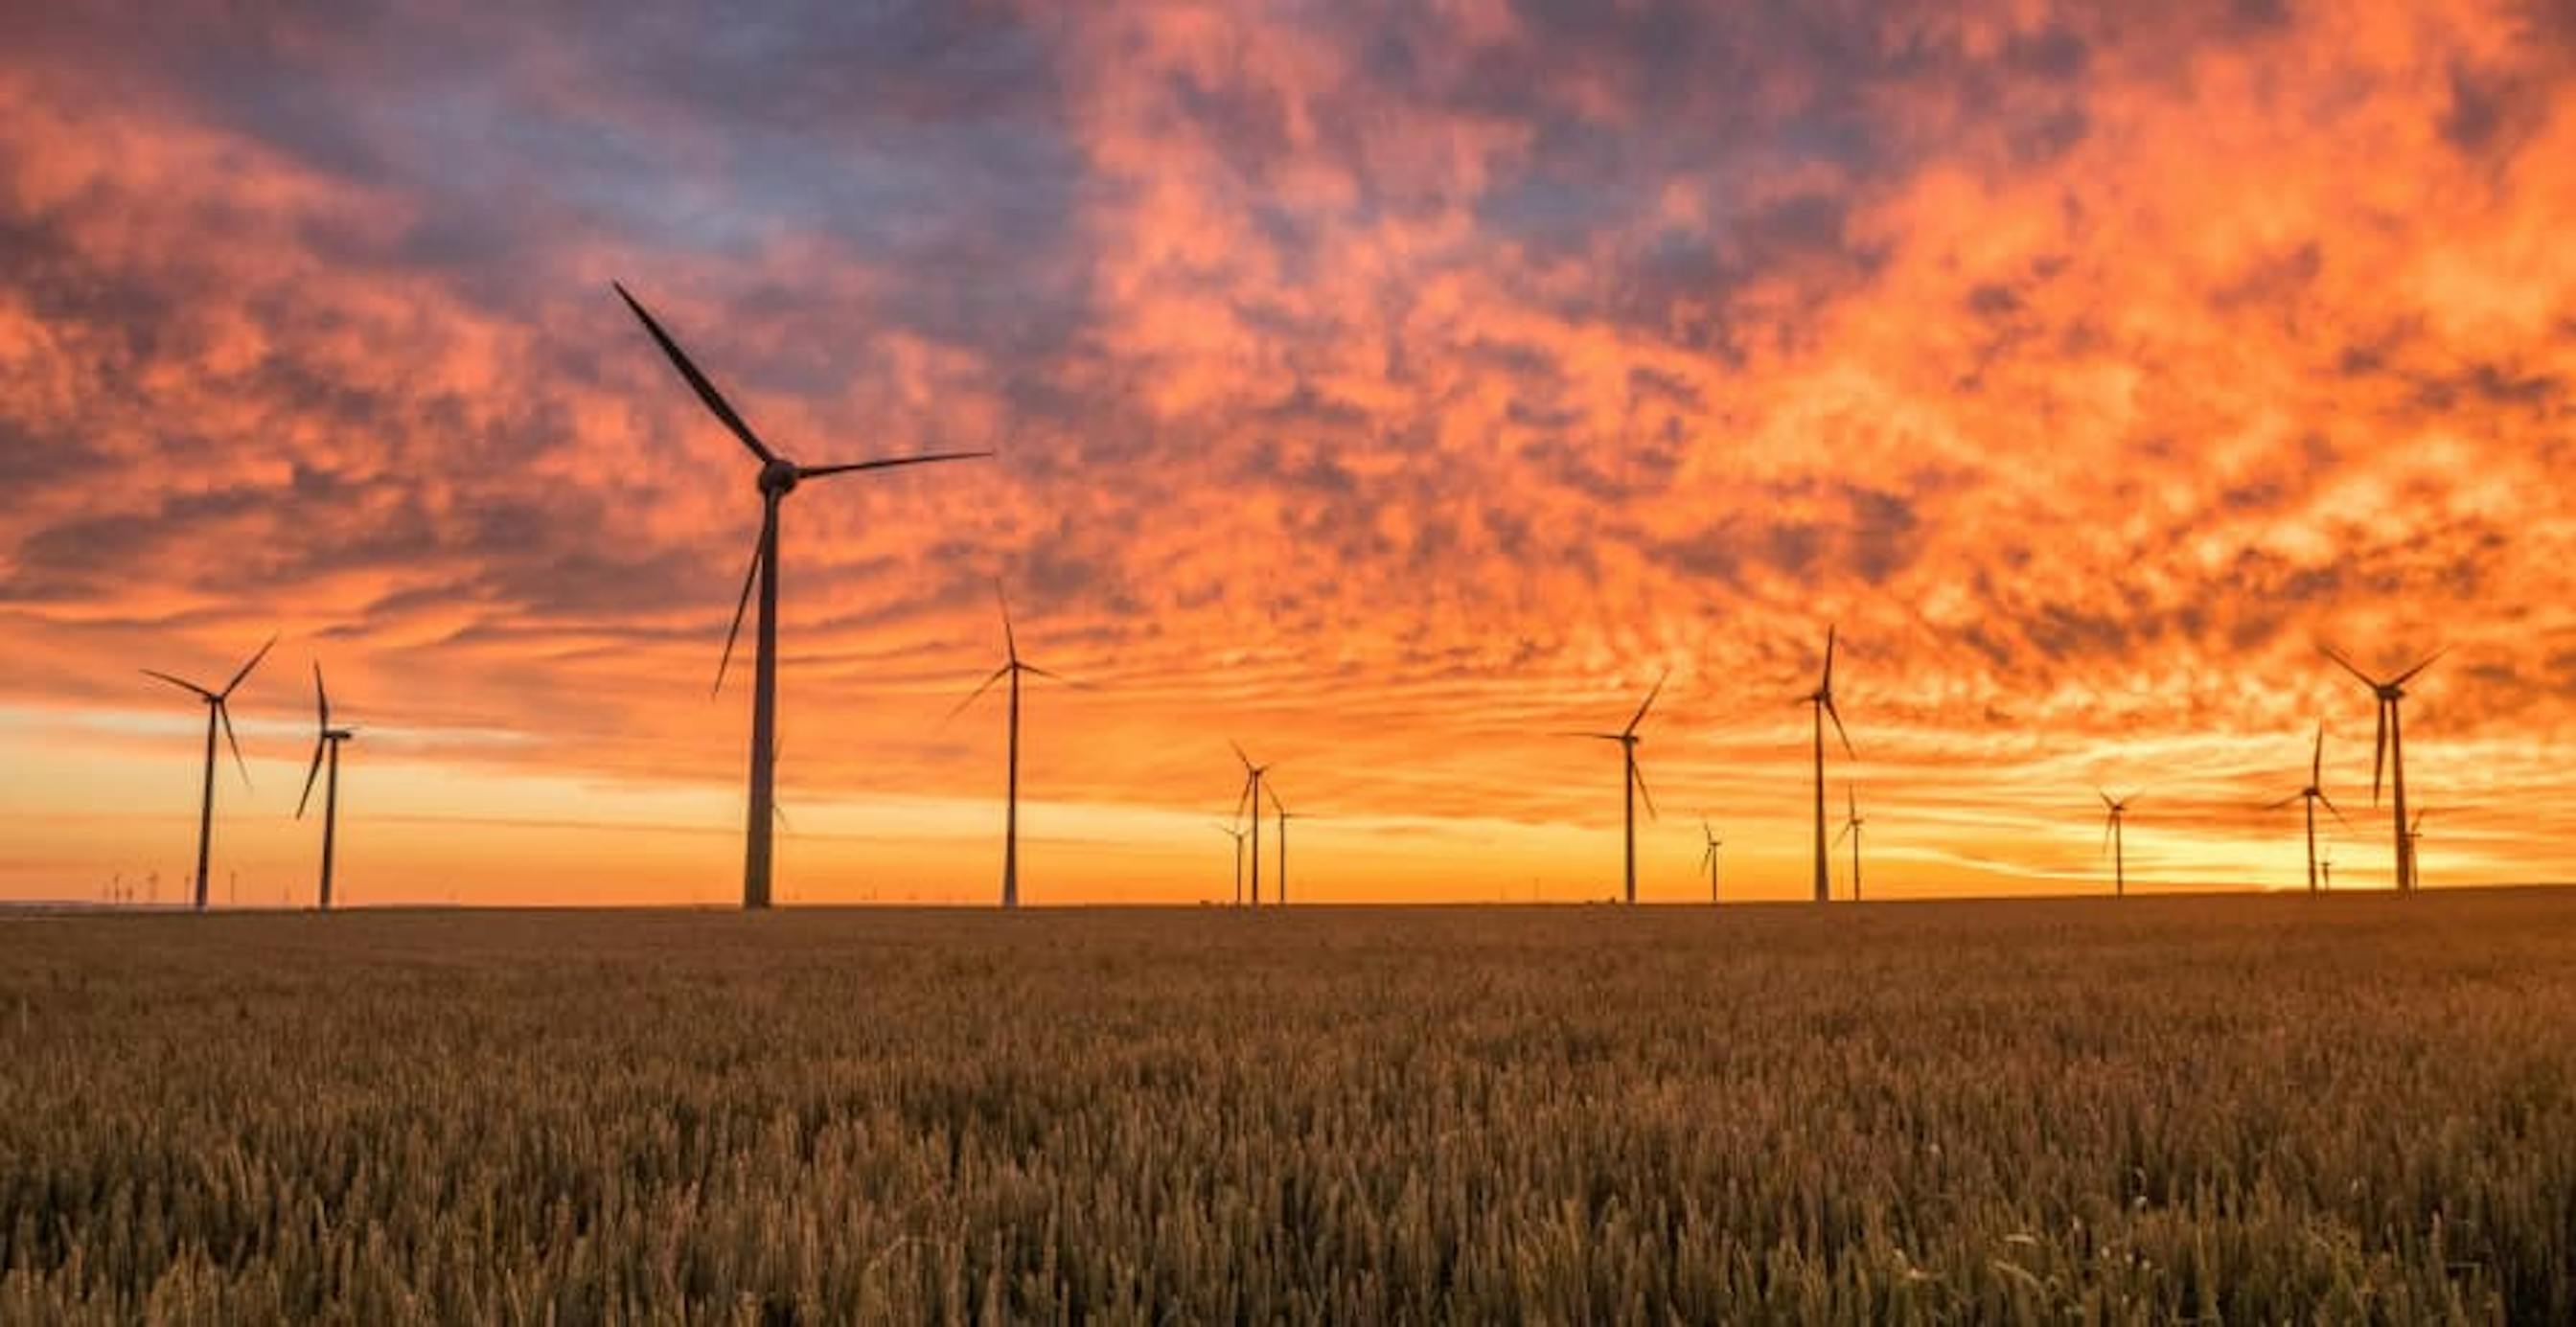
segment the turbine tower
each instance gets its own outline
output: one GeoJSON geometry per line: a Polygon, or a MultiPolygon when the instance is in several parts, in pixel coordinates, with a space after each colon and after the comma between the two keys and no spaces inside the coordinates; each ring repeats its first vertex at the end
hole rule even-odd
{"type": "Polygon", "coordinates": [[[1708,871],[1711,904],[1715,907],[1719,902],[1720,869],[1719,852],[1724,840],[1715,835],[1707,820],[1703,818],[1703,829],[1705,844],[1704,854],[1699,865],[1708,871]]]}
{"type": "Polygon", "coordinates": [[[1834,840],[1837,845],[1847,838],[1851,841],[1853,900],[1857,903],[1863,899],[1861,861],[1862,833],[1865,821],[1857,811],[1856,792],[1847,784],[1847,819],[1834,840]]]}
{"type": "Polygon", "coordinates": [[[2267,806],[2267,810],[2283,809],[2294,803],[2305,803],[2305,826],[2309,891],[2313,894],[2320,892],[2320,870],[2315,811],[2318,804],[2323,803],[2339,822],[2350,825],[2322,788],[2322,723],[2316,733],[2312,757],[2311,777],[2307,785],[2299,792],[2267,806]]]}
{"type": "Polygon", "coordinates": [[[314,665],[317,705],[317,743],[296,814],[301,819],[309,802],[316,778],[328,766],[323,813],[323,841],[318,893],[318,909],[326,912],[332,908],[336,826],[336,789],[341,744],[355,737],[355,729],[333,728],[321,670],[317,661],[314,665]]]}
{"type": "Polygon", "coordinates": [[[1820,685],[1803,702],[1814,709],[1814,851],[1813,900],[1819,904],[1830,900],[1830,883],[1825,802],[1823,726],[1829,716],[1848,756],[1857,759],[1836,707],[1833,691],[1833,669],[1837,630],[1829,625],[1828,642],[1820,685]]]}
{"type": "Polygon", "coordinates": [[[210,690],[167,673],[147,668],[138,671],[197,695],[208,707],[199,829],[193,903],[194,910],[203,911],[208,905],[208,870],[218,726],[232,752],[246,788],[250,780],[229,717],[228,700],[278,640],[273,634],[220,690],[210,690]]]}
{"type": "Polygon", "coordinates": [[[1017,796],[1019,785],[1021,698],[1021,679],[1025,673],[1077,686],[1081,685],[1048,670],[1026,662],[1017,655],[1015,633],[1005,597],[996,586],[1006,638],[1006,660],[951,712],[951,718],[968,707],[996,682],[1008,677],[1008,728],[1006,794],[1006,835],[1002,882],[1001,907],[1014,910],[1019,904],[1017,868],[1017,796]]]}
{"type": "Polygon", "coordinates": [[[2333,661],[2374,692],[2378,734],[2375,741],[2373,805],[2378,806],[2383,775],[2388,775],[2393,786],[2392,816],[2397,890],[2411,893],[2415,886],[2408,833],[2400,705],[2406,694],[2404,685],[2426,670],[2448,651],[2439,651],[2406,670],[2384,680],[2371,678],[2330,645],[2323,650],[2333,661]]]}
{"type": "Polygon", "coordinates": [[[1250,816],[1250,904],[1257,910],[1261,905],[1260,872],[1260,824],[1259,805],[1263,790],[1262,780],[1269,765],[1254,765],[1239,744],[1229,741],[1246,774],[1236,812],[1237,821],[1241,821],[1248,809],[1250,816]]]}
{"type": "Polygon", "coordinates": [[[1641,739],[1638,730],[1669,675],[1667,671],[1657,682],[1624,728],[1616,733],[1574,732],[1562,735],[1609,741],[1621,745],[1623,758],[1624,851],[1624,903],[1634,906],[1637,897],[1635,836],[1637,800],[1643,796],[1649,818],[1657,814],[1637,763],[1636,748],[1641,739]]]}
{"type": "Polygon", "coordinates": [[[760,606],[755,626],[755,671],[743,901],[745,909],[766,909],[771,903],[776,716],[777,623],[780,506],[785,498],[803,481],[844,473],[990,456],[989,451],[920,454],[820,466],[798,465],[763,442],[650,314],[621,284],[611,284],[705,406],[761,462],[756,483],[763,503],[762,523],[717,673],[715,688],[718,692],[756,582],[760,606]]]}
{"type": "Polygon", "coordinates": [[[2115,867],[2115,897],[2125,897],[2125,851],[2124,834],[2125,816],[2135,795],[2114,800],[2106,791],[2096,790],[2106,809],[2104,848],[2114,855],[2115,867]]]}

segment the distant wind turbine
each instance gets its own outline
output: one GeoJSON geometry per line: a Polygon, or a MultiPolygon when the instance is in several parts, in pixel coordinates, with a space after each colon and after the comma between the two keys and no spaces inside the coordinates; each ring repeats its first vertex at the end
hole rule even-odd
{"type": "Polygon", "coordinates": [[[1234,842],[1235,853],[1234,862],[1234,904],[1239,907],[1244,903],[1244,843],[1246,831],[1239,827],[1220,824],[1214,827],[1220,832],[1228,835],[1234,842]]]}
{"type": "Polygon", "coordinates": [[[2299,792],[2267,806],[2267,810],[2283,809],[2294,803],[2304,803],[2309,891],[2314,894],[2320,891],[2320,870],[2315,811],[2318,804],[2323,803],[2339,822],[2350,825],[2322,788],[2322,723],[2317,728],[2312,755],[2311,777],[2307,785],[2299,792]]]}
{"type": "Polygon", "coordinates": [[[2115,857],[2115,897],[2125,897],[2125,848],[2124,835],[2125,817],[2135,794],[2117,800],[2104,791],[2097,789],[2097,793],[2106,808],[2104,847],[2115,857]]]}
{"type": "Polygon", "coordinates": [[[1829,716],[1848,756],[1857,759],[1838,712],[1833,693],[1833,671],[1837,629],[1830,625],[1821,681],[1817,689],[1801,702],[1812,706],[1814,711],[1814,864],[1813,897],[1815,902],[1824,903],[1830,901],[1830,883],[1825,802],[1823,726],[1829,716]]]}
{"type": "Polygon", "coordinates": [[[336,789],[341,744],[355,736],[355,729],[334,728],[319,661],[314,664],[317,706],[317,743],[296,814],[301,819],[309,801],[316,777],[328,766],[323,813],[323,842],[318,894],[318,908],[326,912],[332,908],[336,826],[336,789]]]}
{"type": "Polygon", "coordinates": [[[1621,746],[1623,758],[1624,851],[1624,901],[1633,906],[1637,898],[1635,841],[1637,801],[1642,795],[1650,819],[1657,814],[1637,763],[1636,748],[1641,739],[1637,730],[1656,699],[1668,676],[1668,671],[1657,682],[1624,728],[1616,733],[1570,732],[1561,735],[1615,742],[1621,746]]]}
{"type": "Polygon", "coordinates": [[[1865,821],[1857,810],[1856,791],[1847,784],[1847,819],[1834,839],[1837,845],[1847,838],[1851,841],[1853,900],[1857,903],[1863,899],[1861,849],[1865,821]]]}
{"type": "Polygon", "coordinates": [[[2418,809],[2405,835],[2406,857],[2406,869],[2411,888],[2420,883],[2418,852],[2418,843],[2423,836],[2422,825],[2429,809],[2418,809]]]}
{"type": "Polygon", "coordinates": [[[1708,871],[1711,904],[1719,904],[1720,867],[1719,852],[1724,840],[1715,835],[1708,821],[1703,818],[1703,830],[1706,847],[1699,865],[1708,871]]]}
{"type": "Polygon", "coordinates": [[[2330,892],[2333,866],[2331,847],[2329,847],[2320,862],[2323,879],[2323,885],[2326,892],[2330,892]]]}
{"type": "Polygon", "coordinates": [[[1015,634],[1006,600],[996,586],[1006,638],[1006,660],[951,712],[951,717],[967,708],[996,682],[1008,677],[1009,687],[1006,798],[1006,836],[1001,899],[1001,907],[1014,910],[1019,904],[1017,868],[1017,796],[1019,785],[1021,698],[1021,678],[1026,673],[1077,686],[1081,685],[1051,671],[1023,661],[1017,653],[1015,634]]]}
{"type": "Polygon", "coordinates": [[[1259,805],[1263,791],[1262,780],[1269,766],[1253,764],[1240,745],[1229,741],[1246,774],[1236,813],[1239,822],[1249,810],[1250,818],[1250,905],[1256,909],[1261,906],[1260,871],[1260,822],[1259,805]]]}
{"type": "Polygon", "coordinates": [[[931,453],[819,466],[802,466],[772,450],[754,432],[646,309],[620,284],[611,284],[710,412],[761,462],[757,483],[763,502],[762,524],[716,676],[715,688],[719,690],[756,582],[760,595],[755,630],[755,674],[743,902],[745,909],[765,909],[771,905],[776,713],[777,622],[780,505],[799,483],[836,474],[990,456],[990,451],[931,453]]]}
{"type": "Polygon", "coordinates": [[[1277,885],[1275,893],[1277,906],[1286,907],[1289,901],[1288,877],[1288,824],[1294,818],[1309,818],[1300,813],[1292,813],[1278,797],[1274,786],[1266,789],[1274,808],[1277,832],[1277,885]]]}
{"type": "Polygon", "coordinates": [[[246,789],[250,780],[229,717],[228,700],[278,640],[274,634],[220,690],[210,690],[167,673],[145,668],[138,671],[197,695],[208,706],[199,830],[193,905],[196,910],[203,911],[208,905],[208,870],[218,725],[234,756],[246,789]]]}
{"type": "Polygon", "coordinates": [[[2409,849],[2400,705],[2406,694],[2404,686],[2448,652],[2439,651],[2400,673],[2386,679],[2376,679],[2364,673],[2343,654],[2329,646],[2323,648],[2328,657],[2373,691],[2377,716],[2374,768],[2373,805],[2378,805],[2383,775],[2388,775],[2393,786],[2393,816],[2396,886],[2402,892],[2411,892],[2415,886],[2409,849]]]}

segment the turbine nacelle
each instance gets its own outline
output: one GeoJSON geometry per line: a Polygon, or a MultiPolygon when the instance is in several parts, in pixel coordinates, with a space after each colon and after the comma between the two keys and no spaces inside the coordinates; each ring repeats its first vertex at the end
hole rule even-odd
{"type": "Polygon", "coordinates": [[[757,477],[758,490],[767,498],[782,498],[796,488],[802,476],[800,466],[783,457],[773,457],[764,461],[757,477]]]}

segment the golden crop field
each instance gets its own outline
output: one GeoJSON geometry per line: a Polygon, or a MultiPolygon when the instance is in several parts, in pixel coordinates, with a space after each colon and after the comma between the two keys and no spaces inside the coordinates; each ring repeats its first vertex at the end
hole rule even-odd
{"type": "Polygon", "coordinates": [[[659,912],[7,917],[0,927],[0,1311],[10,1322],[169,1321],[1654,1321],[2567,1321],[2576,1316],[2576,894],[2515,894],[1682,909],[659,912]]]}

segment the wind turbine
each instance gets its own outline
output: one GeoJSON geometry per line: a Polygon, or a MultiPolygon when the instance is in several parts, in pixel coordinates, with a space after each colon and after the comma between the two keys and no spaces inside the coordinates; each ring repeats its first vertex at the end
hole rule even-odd
{"type": "Polygon", "coordinates": [[[220,690],[212,691],[167,673],[145,668],[138,671],[197,695],[208,707],[198,844],[193,905],[198,912],[205,909],[208,902],[208,870],[218,725],[235,758],[246,788],[250,780],[229,717],[228,700],[276,642],[278,636],[272,635],[220,690]]]}
{"type": "Polygon", "coordinates": [[[712,414],[761,462],[757,483],[763,502],[762,524],[715,679],[718,692],[756,582],[760,594],[755,628],[755,682],[750,760],[743,904],[746,909],[766,909],[771,903],[775,755],[779,520],[781,503],[801,482],[838,474],[993,455],[988,451],[919,454],[821,466],[798,465],[763,442],[650,314],[620,283],[612,286],[712,414]]]}
{"type": "Polygon", "coordinates": [[[2418,809],[2405,835],[2406,857],[2406,869],[2411,889],[2421,884],[2418,869],[2417,844],[2423,836],[2422,824],[2428,810],[2418,809]]]}
{"type": "Polygon", "coordinates": [[[1847,819],[1834,841],[1838,845],[1846,836],[1851,842],[1853,895],[1855,903],[1862,900],[1861,841],[1865,821],[1857,811],[1856,792],[1847,784],[1847,819]]]}
{"type": "Polygon", "coordinates": [[[2136,794],[2114,800],[2106,791],[2096,790],[2106,809],[2105,836],[2104,845],[2115,857],[2115,897],[2125,897],[2125,849],[2124,836],[2125,816],[2136,794]]]}
{"type": "Polygon", "coordinates": [[[1288,903],[1288,825],[1291,819],[1304,817],[1289,811],[1276,795],[1274,787],[1265,789],[1274,807],[1277,830],[1277,874],[1276,905],[1284,908],[1288,903]]]}
{"type": "Polygon", "coordinates": [[[2271,810],[2282,809],[2295,802],[2305,802],[2305,822],[2308,865],[2308,886],[2312,895],[2320,891],[2320,866],[2317,843],[2315,809],[2321,801],[2340,823],[2350,824],[2322,788],[2322,723],[2317,729],[2312,757],[2311,780],[2300,792],[2269,805],[2264,809],[2271,810]]]}
{"type": "Polygon", "coordinates": [[[2323,876],[2323,887],[2326,892],[2330,892],[2333,863],[2330,845],[2320,863],[2323,876]]]}
{"type": "Polygon", "coordinates": [[[323,815],[323,843],[317,907],[324,912],[331,909],[333,897],[333,873],[336,827],[336,788],[341,743],[354,738],[355,729],[334,729],[319,661],[314,664],[317,704],[317,743],[297,810],[297,818],[301,819],[308,804],[316,777],[328,766],[323,815]]]}
{"type": "Polygon", "coordinates": [[[1021,677],[1027,673],[1074,685],[1081,685],[1041,667],[1023,661],[1017,653],[1015,635],[1006,600],[996,586],[1006,638],[1006,660],[951,712],[951,717],[967,708],[997,681],[1008,678],[1009,683],[1007,780],[1006,785],[1006,837],[1001,902],[1004,909],[1015,909],[1019,903],[1017,872],[1017,795],[1019,784],[1021,677]]]}
{"type": "Polygon", "coordinates": [[[1261,904],[1260,877],[1260,823],[1259,806],[1262,793],[1262,780],[1269,765],[1254,765],[1238,743],[1230,743],[1247,774],[1236,812],[1240,821],[1248,808],[1250,815],[1250,860],[1251,906],[1257,909],[1261,904]]]}
{"type": "Polygon", "coordinates": [[[1636,748],[1641,739],[1637,731],[1669,675],[1667,671],[1657,682],[1624,728],[1616,733],[1570,732],[1561,735],[1616,742],[1621,746],[1623,755],[1624,851],[1624,899],[1629,906],[1636,903],[1635,821],[1638,798],[1643,795],[1650,819],[1657,814],[1637,764],[1636,748]]]}
{"type": "Polygon", "coordinates": [[[1829,715],[1848,756],[1857,759],[1835,704],[1832,686],[1837,629],[1830,625],[1821,681],[1817,689],[1801,703],[1812,705],[1814,712],[1814,865],[1813,896],[1815,902],[1824,903],[1830,900],[1830,884],[1825,803],[1823,725],[1829,715]]]}
{"type": "Polygon", "coordinates": [[[1226,834],[1233,839],[1235,848],[1234,902],[1239,908],[1244,902],[1244,840],[1247,832],[1238,827],[1219,824],[1215,827],[1220,832],[1226,834]]]}
{"type": "Polygon", "coordinates": [[[2415,886],[2409,848],[2400,707],[2405,695],[2404,685],[2428,668],[2448,651],[2439,651],[2408,669],[2384,680],[2371,678],[2333,647],[2322,647],[2327,656],[2374,692],[2378,732],[2375,742],[2373,805],[2378,805],[2383,774],[2392,776],[2396,885],[2400,892],[2411,892],[2415,886]]]}
{"type": "Polygon", "coordinates": [[[1700,865],[1708,871],[1711,900],[1713,907],[1719,903],[1720,864],[1719,851],[1724,841],[1715,835],[1707,820],[1703,819],[1703,832],[1706,845],[1700,865]]]}

